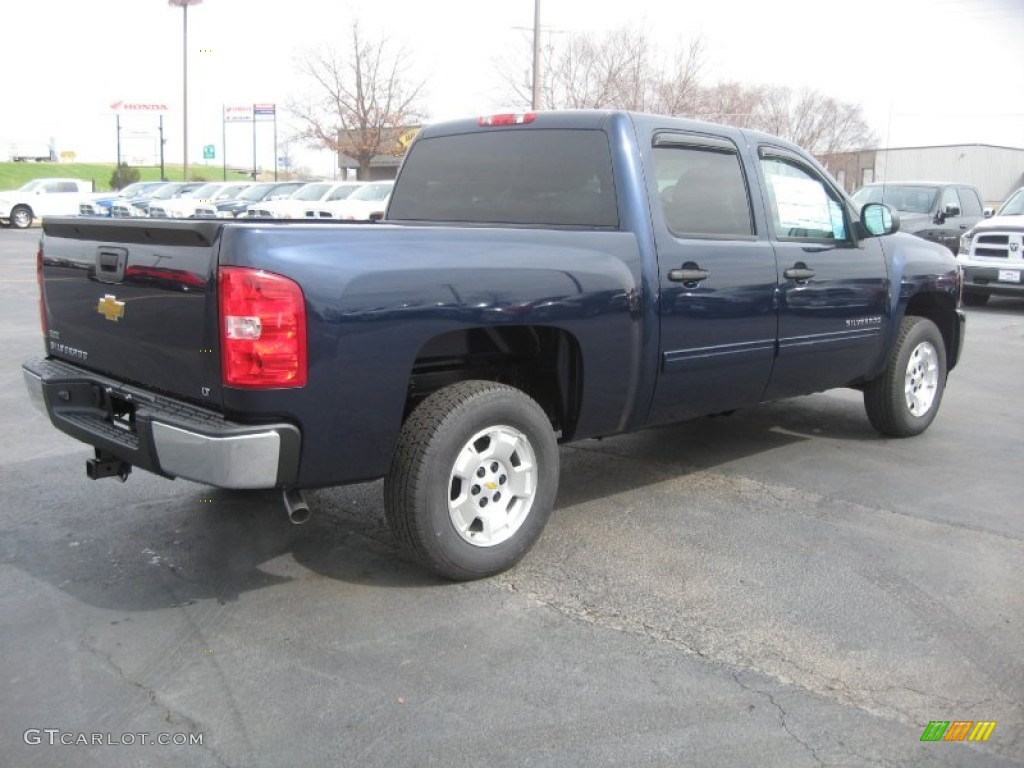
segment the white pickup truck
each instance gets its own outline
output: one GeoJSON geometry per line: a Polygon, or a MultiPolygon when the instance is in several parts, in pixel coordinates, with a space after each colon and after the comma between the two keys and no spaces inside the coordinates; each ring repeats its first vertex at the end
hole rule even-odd
{"type": "Polygon", "coordinates": [[[0,226],[23,229],[29,227],[35,219],[50,215],[77,215],[82,196],[93,192],[93,182],[66,178],[44,178],[30,181],[16,190],[0,191],[0,226]]]}

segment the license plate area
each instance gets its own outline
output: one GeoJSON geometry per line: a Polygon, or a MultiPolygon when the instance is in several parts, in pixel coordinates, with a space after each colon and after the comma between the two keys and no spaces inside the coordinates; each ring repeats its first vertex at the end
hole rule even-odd
{"type": "Polygon", "coordinates": [[[1021,283],[1021,270],[999,270],[998,277],[999,282],[1021,283]]]}
{"type": "Polygon", "coordinates": [[[55,416],[87,418],[96,421],[103,421],[121,433],[136,434],[136,404],[131,396],[120,393],[111,388],[90,382],[60,382],[47,384],[47,398],[55,416]]]}
{"type": "Polygon", "coordinates": [[[129,398],[123,397],[112,392],[105,392],[108,419],[114,427],[124,432],[135,434],[137,430],[135,417],[136,409],[135,403],[129,398]]]}

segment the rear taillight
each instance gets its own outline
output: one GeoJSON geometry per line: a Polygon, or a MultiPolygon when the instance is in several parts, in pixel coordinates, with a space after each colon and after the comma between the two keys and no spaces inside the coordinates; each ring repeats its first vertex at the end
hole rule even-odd
{"type": "Polygon", "coordinates": [[[306,327],[304,297],[296,282],[280,275],[244,267],[220,267],[218,277],[219,313],[221,339],[222,379],[225,386],[248,388],[270,388],[303,387],[307,382],[306,327]]]}
{"type": "Polygon", "coordinates": [[[47,335],[46,313],[44,300],[43,285],[43,255],[42,242],[37,249],[36,262],[36,267],[37,281],[39,292],[39,312],[42,331],[45,339],[47,335]]]}

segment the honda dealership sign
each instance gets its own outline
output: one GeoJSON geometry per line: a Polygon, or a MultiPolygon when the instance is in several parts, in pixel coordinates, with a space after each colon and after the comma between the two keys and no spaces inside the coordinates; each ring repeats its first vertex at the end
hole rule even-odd
{"type": "Polygon", "coordinates": [[[163,103],[149,102],[128,102],[119,100],[110,104],[111,111],[120,114],[165,114],[169,112],[169,108],[167,104],[163,103]]]}

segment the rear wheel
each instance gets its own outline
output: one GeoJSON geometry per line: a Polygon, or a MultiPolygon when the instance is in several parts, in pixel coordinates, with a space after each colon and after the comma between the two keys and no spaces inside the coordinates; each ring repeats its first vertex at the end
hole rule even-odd
{"type": "Polygon", "coordinates": [[[550,515],[558,488],[558,449],[551,423],[538,404],[518,389],[488,381],[464,381],[437,391],[421,403],[405,422],[384,486],[385,508],[390,525],[401,544],[417,562],[440,576],[456,580],[476,579],[504,571],[517,563],[536,542],[550,515]]]}
{"type": "Polygon", "coordinates": [[[986,293],[966,291],[963,294],[963,304],[967,306],[978,307],[986,305],[989,301],[990,295],[986,293]]]}
{"type": "Polygon", "coordinates": [[[905,437],[922,433],[935,418],[943,395],[947,373],[944,340],[936,325],[930,320],[920,317],[905,317],[902,321],[899,334],[890,355],[888,367],[879,377],[868,383],[864,390],[864,402],[869,421],[875,429],[888,436],[905,437]]]}
{"type": "Polygon", "coordinates": [[[23,229],[30,227],[33,221],[33,217],[31,209],[23,205],[19,205],[12,210],[10,216],[11,225],[16,228],[23,229]]]}

